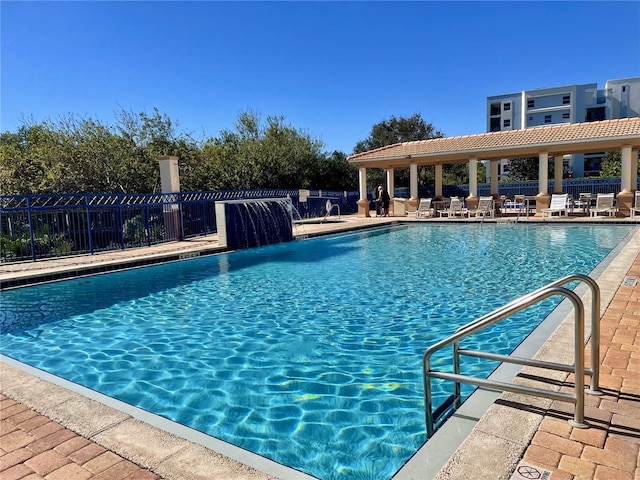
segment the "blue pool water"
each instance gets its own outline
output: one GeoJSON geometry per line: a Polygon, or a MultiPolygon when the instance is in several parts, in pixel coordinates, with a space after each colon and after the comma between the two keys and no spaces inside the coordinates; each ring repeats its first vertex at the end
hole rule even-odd
{"type": "MultiPolygon", "coordinates": [[[[1,352],[10,357],[196,429],[322,479],[390,478],[425,441],[424,409],[421,361],[424,349],[460,326],[515,298],[570,273],[588,273],[632,231],[628,226],[470,225],[416,225],[307,240],[3,292],[0,298],[1,352]]],[[[487,332],[471,339],[497,352],[511,352],[554,307],[554,301],[545,301],[487,332]]],[[[465,368],[486,376],[495,365],[482,366],[478,361],[465,368]]],[[[451,387],[445,384],[435,389],[441,402],[451,387]]]]}

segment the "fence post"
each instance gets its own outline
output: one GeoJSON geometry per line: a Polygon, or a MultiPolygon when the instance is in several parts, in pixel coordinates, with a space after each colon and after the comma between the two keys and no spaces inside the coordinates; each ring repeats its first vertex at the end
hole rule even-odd
{"type": "Polygon", "coordinates": [[[91,215],[90,204],[88,196],[88,194],[84,194],[85,200],[85,202],[87,218],[87,231],[88,235],[89,245],[90,254],[94,254],[93,243],[92,235],[91,220],[91,215]]]}
{"type": "Polygon", "coordinates": [[[151,247],[151,234],[149,220],[149,204],[151,199],[149,198],[150,199],[146,202],[145,215],[145,226],[147,241],[147,245],[151,247]]]}
{"type": "Polygon", "coordinates": [[[31,247],[32,259],[34,261],[36,260],[35,243],[34,236],[35,238],[32,219],[31,196],[27,196],[28,219],[30,235],[30,243],[31,247]]]}
{"type": "Polygon", "coordinates": [[[207,220],[206,209],[205,196],[205,192],[201,193],[201,197],[202,219],[202,230],[203,236],[207,236],[207,220]]]}
{"type": "Polygon", "coordinates": [[[123,230],[124,226],[124,222],[122,208],[122,196],[119,196],[119,207],[118,211],[119,219],[119,232],[121,245],[121,249],[123,250],[125,249],[124,236],[124,232],[123,230]]]}

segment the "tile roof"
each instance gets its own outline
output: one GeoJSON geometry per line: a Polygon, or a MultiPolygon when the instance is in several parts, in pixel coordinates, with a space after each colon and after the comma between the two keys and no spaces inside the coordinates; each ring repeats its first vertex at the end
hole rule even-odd
{"type": "Polygon", "coordinates": [[[469,158],[487,159],[506,158],[521,156],[535,156],[542,151],[561,154],[596,152],[619,148],[623,145],[632,145],[634,149],[640,147],[640,118],[626,118],[605,121],[544,126],[520,130],[516,130],[434,139],[400,143],[353,155],[348,157],[349,163],[362,164],[389,161],[396,163],[407,163],[409,158],[420,163],[439,163],[468,161],[469,158]]]}

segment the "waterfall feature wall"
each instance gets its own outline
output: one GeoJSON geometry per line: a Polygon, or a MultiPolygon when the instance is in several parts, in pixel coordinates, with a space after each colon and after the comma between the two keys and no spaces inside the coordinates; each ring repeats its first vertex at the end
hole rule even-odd
{"type": "Polygon", "coordinates": [[[255,199],[224,201],[215,203],[217,229],[220,246],[236,249],[248,248],[284,242],[293,240],[293,227],[292,216],[293,206],[290,198],[278,198],[274,199],[255,199]]]}

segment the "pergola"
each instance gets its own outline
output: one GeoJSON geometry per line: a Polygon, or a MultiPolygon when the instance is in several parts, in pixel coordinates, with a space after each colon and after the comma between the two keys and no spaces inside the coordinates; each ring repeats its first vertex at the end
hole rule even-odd
{"type": "Polygon", "coordinates": [[[435,165],[435,196],[442,196],[442,168],[444,164],[469,163],[469,196],[466,201],[472,209],[478,203],[477,161],[489,161],[491,193],[496,199],[498,195],[498,160],[508,158],[539,157],[539,192],[536,198],[537,211],[550,205],[550,196],[548,189],[548,165],[550,157],[554,158],[554,174],[553,193],[562,193],[563,154],[571,154],[622,151],[621,190],[617,197],[620,214],[628,217],[637,183],[638,153],[640,146],[640,118],[626,118],[596,122],[553,125],[521,130],[514,130],[400,143],[379,148],[347,157],[350,163],[359,166],[359,186],[358,215],[370,217],[366,185],[367,168],[380,168],[386,170],[388,192],[394,192],[394,168],[410,168],[410,190],[409,209],[416,210],[418,203],[418,166],[435,165]]]}

